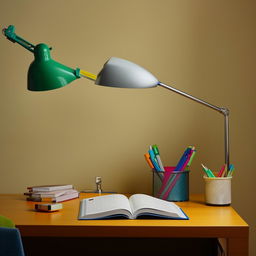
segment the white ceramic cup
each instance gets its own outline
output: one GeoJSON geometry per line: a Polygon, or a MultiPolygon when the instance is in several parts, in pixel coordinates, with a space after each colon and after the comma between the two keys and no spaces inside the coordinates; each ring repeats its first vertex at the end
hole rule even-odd
{"type": "Polygon", "coordinates": [[[215,205],[230,205],[231,203],[231,183],[232,177],[217,177],[215,178],[204,176],[205,186],[205,200],[206,204],[215,205]]]}

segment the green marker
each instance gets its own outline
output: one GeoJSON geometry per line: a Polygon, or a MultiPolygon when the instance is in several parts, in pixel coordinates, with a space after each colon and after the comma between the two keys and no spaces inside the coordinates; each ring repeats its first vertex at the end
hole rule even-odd
{"type": "Polygon", "coordinates": [[[152,148],[155,154],[155,155],[159,155],[159,150],[157,146],[158,145],[153,145],[152,148]]]}
{"type": "Polygon", "coordinates": [[[212,172],[212,171],[202,164],[201,164],[203,168],[204,171],[208,177],[216,178],[215,177],[215,176],[212,172]]]}
{"type": "Polygon", "coordinates": [[[194,150],[189,161],[187,165],[189,167],[191,164],[195,156],[196,152],[196,150],[194,150]]]}
{"type": "Polygon", "coordinates": [[[152,148],[154,153],[159,166],[162,172],[166,171],[165,170],[162,162],[160,157],[159,150],[157,146],[158,145],[153,145],[152,148]]]}

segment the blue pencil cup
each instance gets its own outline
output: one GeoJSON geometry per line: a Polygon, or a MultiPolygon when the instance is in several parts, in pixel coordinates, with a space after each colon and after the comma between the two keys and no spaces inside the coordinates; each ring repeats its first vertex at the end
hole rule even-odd
{"type": "Polygon", "coordinates": [[[189,199],[189,173],[190,171],[186,169],[187,170],[185,170],[181,172],[172,172],[170,175],[170,181],[176,181],[172,188],[170,192],[168,194],[168,189],[171,182],[166,184],[165,189],[163,189],[161,180],[157,174],[153,169],[153,196],[156,197],[170,201],[178,202],[181,201],[188,201],[189,199]]]}

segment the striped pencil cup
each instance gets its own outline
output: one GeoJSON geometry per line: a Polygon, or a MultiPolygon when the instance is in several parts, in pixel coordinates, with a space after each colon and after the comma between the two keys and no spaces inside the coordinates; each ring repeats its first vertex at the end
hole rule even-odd
{"type": "MultiPolygon", "coordinates": [[[[153,169],[153,196],[156,197],[170,201],[178,202],[181,201],[188,201],[189,199],[189,173],[190,171],[186,169],[186,170],[179,172],[172,172],[168,180],[170,182],[165,182],[165,176],[163,180],[161,180],[157,174],[153,169]]],[[[168,168],[172,168],[173,170],[173,167],[165,167],[166,171],[168,168]]]]}

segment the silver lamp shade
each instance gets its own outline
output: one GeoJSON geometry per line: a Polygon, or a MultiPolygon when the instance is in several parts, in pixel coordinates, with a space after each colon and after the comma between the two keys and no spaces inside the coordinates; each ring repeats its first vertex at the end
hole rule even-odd
{"type": "Polygon", "coordinates": [[[156,87],[159,83],[158,79],[145,69],[138,65],[126,60],[114,57],[112,57],[105,63],[102,69],[99,73],[95,82],[95,84],[100,85],[112,87],[127,88],[145,88],[156,87]]]}

